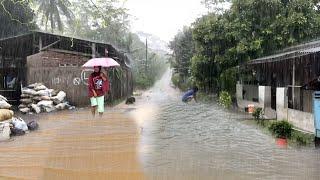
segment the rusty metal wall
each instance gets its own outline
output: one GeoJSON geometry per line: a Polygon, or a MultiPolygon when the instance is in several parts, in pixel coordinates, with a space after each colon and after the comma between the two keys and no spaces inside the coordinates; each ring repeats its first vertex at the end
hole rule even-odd
{"type": "MultiPolygon", "coordinates": [[[[45,84],[48,88],[56,89],[65,91],[67,94],[67,100],[73,105],[80,106],[84,106],[89,105],[88,91],[87,84],[87,80],[89,76],[92,71],[82,71],[81,65],[85,63],[89,58],[77,55],[47,51],[27,57],[27,81],[29,85],[36,82],[41,82],[45,84]]],[[[122,99],[132,94],[132,87],[127,88],[126,84],[132,84],[132,76],[124,76],[123,74],[131,73],[130,69],[122,68],[118,68],[118,72],[119,71],[125,72],[117,76],[116,70],[114,69],[108,71],[109,79],[111,83],[111,90],[110,95],[106,97],[106,101],[112,102],[119,99],[122,99]]]]}

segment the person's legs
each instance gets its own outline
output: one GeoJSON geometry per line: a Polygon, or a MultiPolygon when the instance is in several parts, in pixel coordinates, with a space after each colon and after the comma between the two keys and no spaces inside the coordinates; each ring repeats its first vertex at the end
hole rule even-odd
{"type": "Polygon", "coordinates": [[[90,98],[91,104],[91,111],[93,116],[95,116],[95,114],[97,107],[98,103],[97,102],[97,98],[96,97],[92,97],[90,98]]]}
{"type": "Polygon", "coordinates": [[[187,102],[190,102],[193,98],[193,96],[189,96],[187,99],[187,102]]]}
{"type": "Polygon", "coordinates": [[[99,116],[102,117],[104,110],[104,96],[99,96],[98,98],[97,96],[97,100],[98,108],[99,116]]]}
{"type": "Polygon", "coordinates": [[[91,112],[94,117],[95,117],[96,107],[98,106],[92,106],[91,108],[91,112]]]}

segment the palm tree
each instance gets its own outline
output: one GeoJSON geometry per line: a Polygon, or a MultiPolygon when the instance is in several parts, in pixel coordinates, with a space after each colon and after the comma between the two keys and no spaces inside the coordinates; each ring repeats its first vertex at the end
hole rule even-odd
{"type": "Polygon", "coordinates": [[[48,21],[50,21],[51,29],[52,33],[56,28],[57,27],[59,31],[63,31],[63,22],[60,15],[64,15],[67,19],[69,21],[73,20],[72,19],[72,13],[69,8],[72,4],[67,0],[36,0],[36,3],[37,1],[39,5],[38,10],[38,12],[42,13],[41,24],[43,25],[45,22],[45,29],[47,30],[48,21]]]}

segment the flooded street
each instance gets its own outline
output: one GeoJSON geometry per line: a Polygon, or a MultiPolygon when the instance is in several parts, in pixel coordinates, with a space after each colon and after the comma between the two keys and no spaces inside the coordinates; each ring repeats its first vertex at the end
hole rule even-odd
{"type": "MultiPolygon", "coordinates": [[[[88,109],[81,109],[77,111],[69,111],[37,116],[39,120],[40,129],[20,137],[16,137],[8,142],[1,142],[0,175],[0,179],[33,179],[76,180],[81,179],[85,180],[90,179],[94,180],[107,179],[145,179],[140,166],[137,150],[137,143],[140,138],[136,127],[133,121],[119,112],[109,110],[101,119],[97,117],[93,119],[88,109]]],[[[29,116],[25,118],[34,118],[34,116],[29,116]]]]}
{"type": "Polygon", "coordinates": [[[189,104],[182,103],[180,99],[181,93],[170,86],[170,74],[168,71],[161,81],[156,84],[154,88],[142,95],[135,106],[137,109],[131,112],[132,116],[136,118],[138,124],[142,130],[140,146],[141,150],[140,156],[146,176],[150,179],[298,179],[320,179],[320,150],[313,147],[298,148],[290,147],[286,149],[277,147],[273,138],[252,124],[245,123],[243,120],[251,116],[241,114],[228,112],[214,103],[210,104],[205,104],[192,102],[189,104]]]}
{"type": "Polygon", "coordinates": [[[295,148],[297,147],[280,148],[276,146],[274,138],[265,133],[255,125],[242,121],[251,116],[227,111],[214,103],[198,103],[192,102],[188,104],[180,102],[181,92],[170,85],[170,71],[167,71],[163,78],[151,89],[138,96],[134,105],[121,104],[113,108],[108,108],[103,118],[92,118],[89,109],[79,109],[75,111],[67,111],[49,114],[26,116],[29,120],[34,118],[39,120],[40,130],[13,139],[7,142],[1,142],[0,179],[129,179],[182,179],[278,179],[320,179],[320,150],[313,147],[295,148]]]}

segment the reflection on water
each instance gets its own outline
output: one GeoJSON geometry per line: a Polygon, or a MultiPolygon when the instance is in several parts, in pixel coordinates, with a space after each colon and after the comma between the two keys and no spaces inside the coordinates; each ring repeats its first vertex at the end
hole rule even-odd
{"type": "Polygon", "coordinates": [[[246,115],[229,112],[226,111],[214,103],[210,104],[191,103],[189,104],[182,103],[180,99],[181,93],[170,87],[170,72],[168,71],[163,78],[157,83],[155,87],[146,93],[137,100],[136,111],[131,112],[142,129],[141,133],[140,154],[145,172],[150,179],[320,179],[320,150],[313,148],[291,148],[283,149],[277,147],[273,138],[259,130],[253,125],[240,121],[246,118],[246,115]]]}

